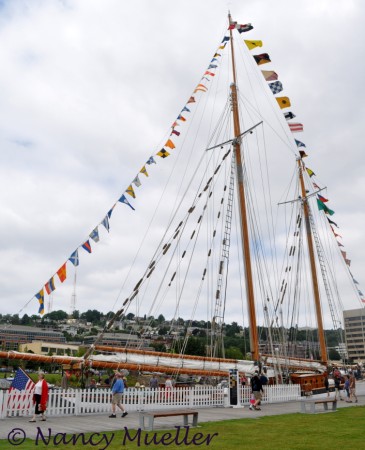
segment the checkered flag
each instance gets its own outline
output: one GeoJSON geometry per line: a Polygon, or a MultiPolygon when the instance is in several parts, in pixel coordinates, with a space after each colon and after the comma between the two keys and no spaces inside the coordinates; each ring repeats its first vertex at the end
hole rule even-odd
{"type": "Polygon", "coordinates": [[[271,90],[274,95],[282,91],[283,90],[283,86],[281,82],[280,81],[276,81],[272,83],[269,83],[269,86],[271,90]]]}

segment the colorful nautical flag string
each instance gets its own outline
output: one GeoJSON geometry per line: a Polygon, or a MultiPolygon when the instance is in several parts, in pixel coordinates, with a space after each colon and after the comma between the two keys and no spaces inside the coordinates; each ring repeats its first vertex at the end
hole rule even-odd
{"type": "MultiPolygon", "coordinates": [[[[338,229],[338,225],[328,217],[333,215],[334,211],[327,206],[328,199],[318,193],[317,194],[317,205],[319,210],[324,212],[337,243],[339,249],[344,245],[336,238],[342,238],[339,234],[334,231],[332,224],[338,229]]],[[[264,78],[268,83],[268,86],[272,93],[275,95],[283,91],[283,85],[278,79],[278,74],[273,70],[260,70],[264,78]]],[[[288,124],[289,129],[292,133],[303,132],[304,126],[302,123],[289,122],[296,117],[292,111],[282,112],[288,124]]],[[[266,53],[259,53],[261,54],[252,55],[257,65],[267,64],[271,62],[270,56],[266,53]]],[[[246,40],[245,38],[244,42],[250,51],[251,51],[263,46],[262,41],[258,40],[246,40]]],[[[283,109],[290,107],[291,103],[289,98],[285,96],[286,97],[275,97],[277,103],[280,108],[283,109]]],[[[304,150],[306,146],[304,143],[294,138],[294,142],[302,159],[308,156],[304,150]]],[[[340,250],[345,263],[348,268],[350,267],[351,261],[347,256],[347,252],[340,250]]],[[[310,169],[306,167],[305,169],[310,178],[314,177],[315,173],[310,169]]],[[[365,299],[361,290],[357,288],[358,294],[362,302],[365,303],[365,299]]],[[[229,29],[233,29],[237,27],[237,22],[232,22],[229,27],[229,29]]],[[[320,190],[320,187],[314,182],[312,182],[314,188],[320,190]]],[[[358,283],[349,271],[355,285],[359,284],[358,283]]]]}
{"type": "MultiPolygon", "coordinates": [[[[76,269],[80,262],[78,249],[82,248],[88,253],[92,253],[92,249],[90,239],[97,244],[100,240],[99,227],[102,225],[108,233],[110,230],[110,220],[115,207],[119,203],[126,204],[133,212],[136,208],[127,200],[127,195],[136,200],[136,193],[133,187],[140,188],[142,184],[139,174],[143,174],[147,178],[149,175],[146,166],[151,166],[156,163],[156,156],[164,159],[171,155],[170,151],[176,149],[176,145],[175,140],[182,134],[176,128],[188,121],[188,116],[191,112],[190,105],[194,105],[199,100],[199,96],[204,95],[208,90],[208,83],[213,80],[219,67],[220,60],[222,53],[230,39],[230,36],[224,36],[217,50],[213,55],[200,81],[196,86],[178,115],[169,132],[169,137],[162,148],[153,155],[150,156],[142,167],[119,198],[109,210],[99,224],[95,226],[89,234],[86,240],[75,249],[68,259],[54,275],[49,280],[35,296],[38,300],[39,304],[39,313],[44,314],[44,288],[49,296],[56,288],[54,278],[56,274],[62,284],[66,279],[67,275],[66,264],[69,260],[76,269]]],[[[231,29],[236,29],[240,33],[253,29],[251,24],[242,25],[234,23],[231,29]]],[[[262,45],[261,41],[247,41],[246,45],[254,47],[259,47],[262,45]]],[[[275,73],[272,73],[271,77],[275,77],[275,73]]]]}
{"type": "MultiPolygon", "coordinates": [[[[356,289],[361,302],[365,303],[365,299],[363,293],[358,287],[358,282],[353,276],[350,270],[351,261],[348,257],[347,252],[343,250],[344,246],[342,242],[337,239],[343,237],[338,233],[337,233],[333,227],[339,228],[338,224],[328,217],[334,215],[335,212],[326,205],[329,201],[326,197],[318,193],[316,198],[318,209],[319,211],[323,211],[326,215],[329,227],[333,234],[337,244],[337,247],[340,251],[343,260],[348,270],[352,280],[356,289]]],[[[314,172],[307,168],[306,169],[310,176],[315,176],[314,172]]],[[[314,182],[312,182],[314,189],[322,189],[314,182]]]]}

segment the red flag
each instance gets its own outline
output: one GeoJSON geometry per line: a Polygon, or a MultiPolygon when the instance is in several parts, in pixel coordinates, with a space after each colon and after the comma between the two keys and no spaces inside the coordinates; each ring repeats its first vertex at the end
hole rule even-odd
{"type": "Polygon", "coordinates": [[[323,203],[328,202],[328,199],[327,199],[319,194],[317,194],[320,201],[325,202],[323,203]]]}
{"type": "Polygon", "coordinates": [[[299,123],[289,123],[289,127],[292,132],[302,132],[303,130],[303,125],[299,123]]]}
{"type": "Polygon", "coordinates": [[[64,264],[57,272],[57,274],[61,282],[63,283],[67,277],[66,272],[66,263],[64,263],[64,264]]]}

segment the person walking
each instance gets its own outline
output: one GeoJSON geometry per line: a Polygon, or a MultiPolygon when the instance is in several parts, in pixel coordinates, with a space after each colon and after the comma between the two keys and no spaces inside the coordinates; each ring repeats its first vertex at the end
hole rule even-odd
{"type": "Polygon", "coordinates": [[[108,417],[111,418],[116,418],[116,407],[117,407],[123,411],[123,413],[121,417],[125,417],[128,414],[121,402],[122,400],[124,389],[124,383],[121,377],[121,374],[117,372],[115,375],[115,380],[112,387],[112,414],[108,417]]]}
{"type": "Polygon", "coordinates": [[[262,409],[258,406],[261,404],[263,390],[262,383],[259,376],[258,371],[255,371],[255,375],[251,378],[251,388],[255,401],[254,403],[250,405],[249,409],[252,410],[260,410],[262,409]]]}
{"type": "Polygon", "coordinates": [[[172,381],[170,376],[167,376],[165,382],[165,393],[166,399],[167,399],[171,398],[171,394],[173,386],[172,381]]]}
{"type": "Polygon", "coordinates": [[[335,399],[338,400],[343,400],[343,398],[341,396],[341,391],[340,393],[341,387],[341,376],[335,376],[334,380],[335,392],[335,399]]]}
{"type": "Polygon", "coordinates": [[[35,385],[33,397],[33,401],[35,404],[35,410],[34,414],[32,418],[29,422],[36,422],[36,416],[41,415],[41,421],[46,421],[45,412],[47,408],[48,396],[48,385],[45,379],[45,376],[43,372],[39,372],[38,377],[38,381],[35,385]]]}
{"type": "Polygon", "coordinates": [[[344,390],[346,391],[346,395],[347,397],[346,402],[352,402],[350,398],[350,376],[348,375],[345,376],[344,390]]]}
{"type": "Polygon", "coordinates": [[[324,380],[325,392],[327,393],[327,397],[329,397],[330,396],[329,381],[327,372],[325,372],[324,375],[324,380]]]}
{"type": "Polygon", "coordinates": [[[355,399],[355,403],[358,403],[358,399],[356,395],[356,379],[353,373],[354,372],[350,372],[350,379],[349,377],[350,383],[350,398],[351,402],[354,398],[355,399]]]}
{"type": "Polygon", "coordinates": [[[159,385],[158,379],[157,378],[155,374],[154,373],[150,380],[149,385],[150,383],[150,388],[153,389],[157,389],[159,385]]]}

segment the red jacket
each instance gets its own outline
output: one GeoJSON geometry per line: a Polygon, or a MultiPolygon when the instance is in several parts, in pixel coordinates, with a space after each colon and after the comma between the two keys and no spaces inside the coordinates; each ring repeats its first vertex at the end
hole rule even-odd
{"type": "MultiPolygon", "coordinates": [[[[45,411],[47,407],[48,397],[48,385],[44,378],[42,381],[42,389],[40,405],[42,411],[45,411]]],[[[33,401],[35,404],[35,400],[33,397],[33,401]]]]}

